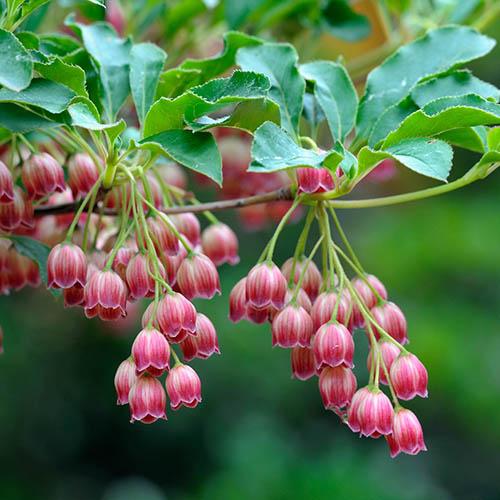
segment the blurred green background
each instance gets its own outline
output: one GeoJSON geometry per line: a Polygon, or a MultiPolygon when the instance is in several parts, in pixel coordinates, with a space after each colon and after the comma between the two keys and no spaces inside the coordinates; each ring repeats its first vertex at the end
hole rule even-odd
{"type": "MultiPolygon", "coordinates": [[[[500,176],[497,172],[484,182],[436,199],[396,207],[342,212],[342,221],[366,269],[380,277],[389,289],[390,296],[407,313],[412,350],[428,366],[430,398],[407,404],[421,418],[429,451],[416,457],[403,456],[390,460],[385,442],[359,438],[339,423],[335,415],[323,409],[315,380],[304,382],[290,380],[289,352],[271,348],[269,325],[233,324],[227,320],[228,293],[235,282],[247,272],[271,234],[240,232],[242,262],[235,268],[222,268],[223,296],[209,302],[197,300],[196,307],[210,316],[218,330],[222,355],[192,364],[203,380],[203,404],[193,410],[168,411],[170,421],[148,426],[128,423],[128,407],[116,407],[113,379],[116,366],[128,355],[133,338],[140,328],[138,319],[118,333],[98,321],[85,320],[81,311],[64,310],[47,292],[27,290],[10,297],[0,297],[0,321],[5,333],[5,352],[0,359],[0,500],[55,500],[268,499],[500,499],[500,307],[500,231],[499,206],[500,176]]],[[[366,184],[355,196],[376,196],[425,187],[426,183],[410,172],[401,170],[395,179],[383,184],[366,184]]],[[[499,48],[473,69],[480,78],[499,83],[499,48]]],[[[277,256],[279,264],[291,254],[301,226],[290,226],[280,241],[277,256]]],[[[366,346],[363,333],[357,332],[357,368],[360,385],[365,377],[366,346]]],[[[459,176],[474,161],[475,157],[457,149],[454,175],[459,176]]],[[[234,214],[223,213],[221,219],[236,225],[234,214]]]]}

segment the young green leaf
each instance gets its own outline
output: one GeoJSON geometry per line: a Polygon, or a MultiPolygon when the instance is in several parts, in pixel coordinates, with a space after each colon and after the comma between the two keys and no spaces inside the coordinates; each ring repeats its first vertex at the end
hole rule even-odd
{"type": "Polygon", "coordinates": [[[98,111],[94,104],[89,99],[83,98],[78,98],[73,100],[73,101],[67,109],[71,119],[71,125],[89,130],[102,130],[114,128],[123,121],[105,124],[101,123],[98,111]]]}
{"type": "MultiPolygon", "coordinates": [[[[269,80],[263,75],[251,72],[235,71],[231,77],[213,80],[190,90],[175,99],[162,98],[155,102],[147,114],[144,124],[144,135],[149,136],[165,130],[184,128],[186,123],[192,124],[196,127],[198,119],[208,114],[224,108],[229,104],[250,101],[261,100],[267,97],[270,86],[269,80]]],[[[206,128],[207,123],[201,120],[200,125],[206,128]]],[[[245,126],[244,122],[240,125],[245,126]]]]}
{"type": "Polygon", "coordinates": [[[154,100],[159,79],[160,74],[164,66],[167,55],[162,49],[151,43],[142,43],[133,45],[130,54],[130,86],[140,124],[142,124],[147,112],[154,100]]]}
{"type": "Polygon", "coordinates": [[[445,97],[431,102],[405,119],[398,128],[387,136],[383,143],[383,149],[404,139],[411,137],[430,137],[452,129],[482,125],[495,125],[500,124],[500,105],[484,99],[476,95],[472,94],[467,96],[451,97],[445,97]]]}
{"type": "Polygon", "coordinates": [[[406,139],[384,150],[374,150],[367,147],[363,147],[358,154],[359,172],[360,177],[364,177],[377,165],[385,159],[391,158],[399,162],[408,168],[422,175],[436,179],[446,181],[452,166],[453,150],[448,144],[440,140],[423,138],[406,139]]]}
{"type": "Polygon", "coordinates": [[[496,127],[489,130],[487,136],[487,141],[488,149],[492,151],[500,151],[500,127],[496,127]]]}
{"type": "Polygon", "coordinates": [[[88,97],[86,87],[85,72],[79,66],[68,64],[58,57],[56,57],[46,63],[34,63],[35,70],[42,76],[47,79],[64,85],[72,90],[77,95],[88,97]]]}
{"type": "Polygon", "coordinates": [[[85,48],[98,65],[101,85],[101,99],[108,121],[112,121],[128,96],[130,91],[129,78],[129,68],[131,44],[130,39],[120,39],[114,29],[107,23],[99,22],[89,25],[78,24],[70,17],[65,22],[81,35],[85,48]]]}
{"type": "Polygon", "coordinates": [[[414,102],[421,108],[432,101],[442,97],[462,96],[468,94],[475,94],[487,99],[498,101],[500,93],[498,88],[473,76],[469,71],[461,70],[429,80],[417,85],[411,92],[411,96],[414,102]]]}
{"type": "Polygon", "coordinates": [[[75,94],[74,92],[67,87],[58,83],[42,79],[33,79],[29,87],[21,91],[17,92],[12,91],[6,88],[0,89],[0,102],[11,102],[38,107],[46,110],[52,113],[61,113],[67,108],[75,94]]]}
{"type": "Polygon", "coordinates": [[[236,58],[236,62],[242,69],[261,73],[267,76],[271,83],[270,97],[280,106],[282,127],[293,137],[297,137],[300,116],[302,112],[305,83],[297,68],[298,56],[294,48],[290,45],[286,44],[267,43],[262,45],[253,47],[245,47],[238,50],[236,58]]]}
{"type": "Polygon", "coordinates": [[[41,109],[39,112],[31,111],[11,103],[0,103],[0,125],[6,128],[12,132],[21,133],[25,133],[39,129],[51,128],[59,126],[64,123],[61,115],[52,115],[49,113],[43,113],[41,109]]]}
{"type": "Polygon", "coordinates": [[[412,88],[420,81],[448,71],[477,58],[481,57],[491,51],[495,44],[494,40],[483,35],[471,28],[463,26],[447,26],[429,32],[421,38],[399,49],[368,75],[366,90],[359,107],[357,119],[357,128],[358,136],[368,138],[375,124],[383,112],[389,107],[395,104],[408,95],[412,88]]]}
{"type": "Polygon", "coordinates": [[[266,122],[257,129],[255,133],[252,145],[252,161],[248,169],[251,172],[271,172],[285,169],[293,167],[320,167],[324,166],[328,168],[333,169],[342,161],[343,157],[338,151],[334,150],[327,152],[318,152],[298,146],[289,134],[274,123],[266,122]]]}
{"type": "Polygon", "coordinates": [[[15,36],[10,32],[0,29],[0,84],[13,91],[18,92],[26,88],[31,83],[33,68],[33,62],[28,52],[15,36]]]}
{"type": "Polygon", "coordinates": [[[340,64],[329,61],[318,61],[301,65],[299,69],[304,79],[315,82],[314,94],[327,120],[333,138],[342,141],[354,126],[358,103],[357,95],[351,80],[344,67],[340,64]]]}
{"type": "Polygon", "coordinates": [[[143,149],[147,149],[165,155],[174,161],[181,164],[214,180],[217,184],[222,185],[222,161],[214,137],[209,133],[196,133],[186,130],[168,130],[143,139],[137,146],[143,149]]]}
{"type": "Polygon", "coordinates": [[[21,14],[23,18],[29,15],[35,10],[45,4],[49,2],[49,0],[27,0],[23,2],[21,14]]]}

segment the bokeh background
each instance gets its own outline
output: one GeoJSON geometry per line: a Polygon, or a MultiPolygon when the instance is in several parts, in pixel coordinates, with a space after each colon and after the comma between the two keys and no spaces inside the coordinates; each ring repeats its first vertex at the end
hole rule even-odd
{"type": "MultiPolygon", "coordinates": [[[[342,222],[366,269],[384,280],[391,296],[407,314],[412,351],[424,361],[430,374],[430,398],[409,403],[422,421],[429,451],[416,457],[401,456],[392,461],[383,440],[360,439],[339,423],[335,415],[323,409],[315,380],[301,382],[290,379],[289,352],[271,348],[269,325],[233,324],[227,320],[228,294],[234,283],[247,272],[271,234],[239,231],[242,259],[238,267],[221,269],[224,295],[209,302],[197,300],[196,307],[210,316],[218,330],[222,355],[192,362],[203,382],[203,403],[197,409],[169,412],[169,421],[149,426],[128,423],[128,408],[115,406],[113,379],[116,366],[128,355],[133,337],[140,329],[138,317],[114,331],[98,321],[84,319],[81,311],[64,310],[48,292],[27,290],[10,297],[0,297],[0,321],[5,333],[5,352],[0,358],[0,500],[42,500],[287,499],[500,499],[500,264],[499,176],[497,172],[487,180],[439,198],[394,207],[342,212],[342,222]]],[[[421,188],[429,184],[410,172],[401,170],[387,183],[366,183],[355,196],[377,196],[421,188]]],[[[500,84],[499,48],[472,68],[484,80],[500,84]]],[[[301,224],[290,225],[279,242],[277,257],[279,264],[291,255],[301,224]]],[[[454,176],[459,176],[476,158],[457,149],[454,176]]],[[[360,382],[365,376],[366,346],[360,340],[356,363],[360,382]]],[[[220,218],[239,229],[235,214],[225,213],[220,218]]]]}

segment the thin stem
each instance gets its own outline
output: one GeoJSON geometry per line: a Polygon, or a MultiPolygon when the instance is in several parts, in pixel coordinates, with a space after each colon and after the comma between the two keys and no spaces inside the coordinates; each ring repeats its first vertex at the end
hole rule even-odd
{"type": "Polygon", "coordinates": [[[276,244],[279,236],[285,225],[288,221],[290,217],[300,203],[300,197],[297,197],[290,208],[283,217],[277,227],[273,236],[270,241],[267,257],[267,260],[269,263],[272,262],[273,257],[276,244]]]}
{"type": "Polygon", "coordinates": [[[322,234],[314,246],[309,256],[306,261],[302,270],[291,300],[291,302],[295,303],[297,299],[300,290],[308,267],[315,255],[321,244],[323,240],[324,236],[322,234]]]}
{"type": "Polygon", "coordinates": [[[363,268],[352,247],[349,242],[345,233],[341,225],[336,213],[334,209],[330,205],[329,210],[330,212],[338,233],[351,257],[353,261],[360,270],[364,273],[363,268]]]}
{"type": "Polygon", "coordinates": [[[298,260],[304,250],[310,230],[313,221],[315,216],[314,209],[309,209],[304,225],[303,229],[298,239],[293,258],[291,271],[288,285],[290,288],[293,284],[295,279],[295,273],[298,260]]]}

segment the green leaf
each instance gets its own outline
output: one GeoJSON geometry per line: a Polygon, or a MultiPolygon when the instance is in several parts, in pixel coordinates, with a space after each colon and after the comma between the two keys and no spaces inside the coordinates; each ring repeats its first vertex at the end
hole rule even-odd
{"type": "Polygon", "coordinates": [[[0,89],[0,102],[13,102],[38,107],[46,110],[52,113],[61,113],[66,109],[75,95],[73,91],[62,85],[49,80],[39,79],[33,79],[30,86],[19,92],[15,92],[5,88],[0,89]]]}
{"type": "MultiPolygon", "coordinates": [[[[162,98],[155,102],[147,114],[144,124],[144,135],[149,136],[165,130],[184,128],[185,122],[197,126],[197,120],[205,115],[224,108],[229,104],[250,100],[261,100],[266,98],[270,85],[269,80],[263,75],[250,72],[235,71],[231,77],[213,80],[190,90],[175,99],[162,98]]],[[[198,123],[203,127],[207,127],[207,122],[203,120],[198,123]]],[[[244,122],[240,125],[245,126],[244,122]]]]}
{"type": "Polygon", "coordinates": [[[30,14],[35,10],[45,4],[49,2],[49,0],[27,0],[23,2],[22,8],[21,15],[23,18],[29,15],[30,14]]]}
{"type": "Polygon", "coordinates": [[[47,34],[38,34],[40,42],[39,49],[46,55],[64,56],[77,50],[80,48],[79,42],[72,37],[59,33],[52,33],[47,34]]]}
{"type": "Polygon", "coordinates": [[[83,98],[78,98],[73,101],[68,108],[68,112],[71,118],[71,125],[89,130],[106,130],[112,129],[120,124],[120,128],[122,120],[119,122],[105,124],[101,123],[98,111],[94,104],[89,99],[83,98]]]}
{"type": "Polygon", "coordinates": [[[13,235],[9,237],[18,253],[36,262],[39,269],[41,279],[45,286],[47,286],[47,260],[51,249],[47,246],[39,241],[25,236],[15,236],[13,235]]]}
{"type": "Polygon", "coordinates": [[[136,109],[141,125],[154,100],[159,79],[160,74],[163,68],[167,55],[162,49],[151,43],[134,44],[130,53],[130,86],[136,109]]]}
{"type": "Polygon", "coordinates": [[[72,18],[68,18],[65,23],[80,33],[86,49],[98,65],[101,85],[101,96],[103,107],[106,112],[108,120],[112,121],[128,96],[130,91],[129,78],[129,69],[130,51],[132,45],[130,39],[120,39],[114,30],[108,23],[98,22],[88,26],[74,22],[72,18]]]}
{"type": "Polygon", "coordinates": [[[500,105],[484,99],[476,95],[453,97],[445,97],[431,102],[419,110],[404,119],[399,128],[389,134],[383,142],[383,148],[389,146],[409,137],[430,137],[452,129],[482,125],[495,125],[500,123],[500,105]]]}
{"type": "Polygon", "coordinates": [[[224,35],[224,47],[221,53],[211,58],[205,59],[185,59],[178,68],[168,70],[161,75],[158,93],[166,97],[174,97],[180,95],[189,88],[203,83],[224,73],[234,65],[237,50],[242,47],[261,45],[262,40],[239,32],[229,32],[224,35]]]}
{"type": "Polygon", "coordinates": [[[63,123],[63,121],[60,116],[47,114],[38,113],[34,111],[30,111],[14,104],[8,103],[0,103],[0,125],[8,129],[13,132],[20,133],[26,133],[35,130],[40,129],[57,127],[63,123]]]}
{"type": "Polygon", "coordinates": [[[366,146],[361,149],[358,155],[359,169],[360,178],[366,175],[378,164],[385,159],[390,158],[394,159],[408,168],[422,175],[436,179],[446,181],[452,166],[453,150],[447,143],[436,139],[417,138],[413,139],[407,139],[384,150],[373,150],[366,146]]]}
{"type": "Polygon", "coordinates": [[[500,151],[500,127],[496,127],[491,129],[488,131],[487,139],[488,149],[494,151],[500,151]]]}
{"type": "Polygon", "coordinates": [[[13,91],[20,91],[26,88],[30,83],[32,78],[33,64],[30,55],[24,47],[14,35],[7,31],[0,29],[0,84],[13,91]]]}
{"type": "Polygon", "coordinates": [[[16,34],[17,39],[21,42],[24,47],[29,50],[38,50],[40,42],[38,37],[35,33],[28,31],[24,31],[18,32],[16,34]]]}
{"type": "Polygon", "coordinates": [[[315,82],[314,94],[327,120],[333,138],[342,141],[354,126],[358,103],[357,94],[350,78],[345,69],[342,65],[328,61],[319,61],[306,64],[300,65],[300,72],[305,79],[315,82]]]}
{"type": "Polygon", "coordinates": [[[59,83],[71,89],[78,95],[88,97],[88,94],[86,89],[85,72],[79,66],[68,64],[58,57],[56,57],[49,62],[45,63],[35,63],[35,69],[39,74],[45,78],[59,83]]]}
{"type": "Polygon", "coordinates": [[[334,150],[327,152],[318,152],[298,146],[289,134],[278,126],[270,122],[266,122],[257,129],[255,133],[252,145],[252,161],[248,169],[249,172],[271,172],[285,169],[293,167],[325,167],[333,169],[342,161],[343,157],[339,152],[334,150]]]}
{"type": "Polygon", "coordinates": [[[212,134],[203,132],[195,133],[185,130],[169,130],[143,139],[138,145],[141,149],[147,149],[165,155],[174,161],[181,164],[214,180],[218,185],[222,185],[222,161],[214,138],[212,134]]]}
{"type": "Polygon", "coordinates": [[[475,94],[487,99],[498,101],[500,91],[493,85],[483,81],[475,77],[468,71],[463,70],[453,72],[453,73],[429,80],[418,85],[411,91],[411,96],[413,100],[419,107],[423,107],[430,102],[439,98],[444,97],[460,96],[468,94],[475,94]]]}
{"type": "Polygon", "coordinates": [[[430,31],[422,37],[407,45],[400,48],[378,67],[371,71],[368,76],[366,90],[359,107],[357,119],[357,127],[358,135],[363,138],[368,138],[376,122],[382,113],[389,107],[397,103],[406,96],[416,84],[423,80],[448,71],[486,54],[491,51],[495,44],[494,40],[483,35],[471,28],[463,26],[449,26],[430,31]]]}
{"type": "Polygon", "coordinates": [[[357,41],[366,37],[370,34],[371,30],[370,22],[367,17],[359,14],[352,9],[348,1],[344,0],[328,0],[325,7],[322,10],[322,20],[321,25],[325,31],[329,32],[336,37],[351,42],[357,41]]]}
{"type": "Polygon", "coordinates": [[[486,127],[479,126],[473,127],[459,128],[447,131],[437,135],[436,138],[443,140],[448,143],[455,146],[472,151],[482,153],[486,152],[486,127]]]}
{"type": "Polygon", "coordinates": [[[242,69],[261,73],[267,76],[271,83],[270,97],[280,106],[282,127],[293,137],[297,136],[300,117],[302,112],[305,83],[297,68],[298,56],[295,50],[291,45],[285,44],[266,43],[262,45],[253,47],[246,47],[239,49],[236,57],[237,63],[242,69]]]}

